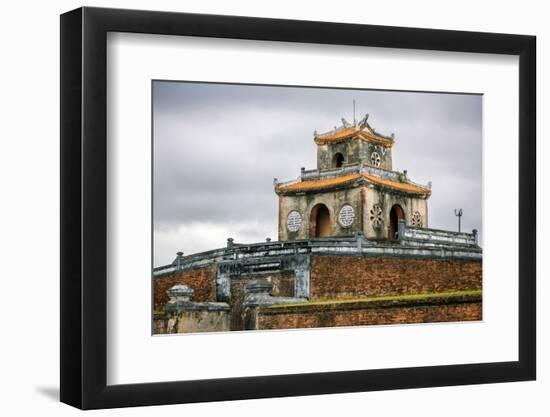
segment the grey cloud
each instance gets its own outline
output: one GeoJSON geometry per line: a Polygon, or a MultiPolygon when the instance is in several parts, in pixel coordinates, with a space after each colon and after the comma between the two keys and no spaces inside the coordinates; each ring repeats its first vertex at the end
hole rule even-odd
{"type": "Polygon", "coordinates": [[[422,183],[433,182],[433,193],[429,203],[430,227],[456,229],[453,208],[463,207],[464,211],[463,224],[465,229],[481,228],[481,202],[482,96],[449,94],[236,85],[158,81],[154,83],[154,201],[155,265],[171,262],[175,250],[185,248],[187,253],[210,249],[207,245],[222,246],[229,233],[238,240],[276,238],[277,220],[277,197],[273,190],[273,176],[283,180],[296,178],[301,167],[314,168],[316,163],[316,147],[313,141],[313,130],[326,131],[340,124],[340,117],[352,120],[352,100],[356,99],[357,119],[369,112],[371,125],[382,133],[396,133],[396,142],[393,153],[395,170],[407,169],[412,180],[422,183]]]}

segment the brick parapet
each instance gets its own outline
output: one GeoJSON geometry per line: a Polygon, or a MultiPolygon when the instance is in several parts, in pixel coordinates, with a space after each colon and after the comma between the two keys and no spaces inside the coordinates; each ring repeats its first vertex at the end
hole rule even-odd
{"type": "Polygon", "coordinates": [[[451,296],[450,295],[425,297],[420,299],[395,301],[385,300],[342,303],[310,304],[261,308],[250,316],[254,319],[249,328],[260,330],[310,328],[376,325],[447,322],[472,321],[482,320],[482,307],[481,294],[470,294],[472,295],[451,296]]]}
{"type": "Polygon", "coordinates": [[[362,297],[387,296],[409,294],[436,293],[453,291],[482,290],[482,264],[480,260],[446,259],[417,259],[381,257],[334,256],[312,256],[310,276],[310,300],[362,297]]]}
{"type": "Polygon", "coordinates": [[[259,313],[266,315],[305,313],[318,313],[337,310],[344,311],[370,309],[412,307],[427,306],[446,305],[466,303],[478,303],[482,301],[482,295],[481,291],[465,291],[467,292],[423,294],[411,296],[371,298],[359,299],[339,299],[316,302],[310,302],[291,304],[287,304],[264,306],[259,308],[259,313]]]}

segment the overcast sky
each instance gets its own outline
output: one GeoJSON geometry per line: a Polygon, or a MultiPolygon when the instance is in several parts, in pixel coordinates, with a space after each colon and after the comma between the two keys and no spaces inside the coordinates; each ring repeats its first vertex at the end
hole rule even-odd
{"type": "Polygon", "coordinates": [[[429,200],[429,227],[456,230],[457,222],[453,209],[463,207],[462,230],[467,231],[482,229],[482,96],[475,95],[257,86],[155,81],[153,89],[154,195],[154,266],[171,263],[177,250],[189,254],[225,246],[227,237],[233,237],[236,242],[259,242],[268,237],[277,240],[278,199],[273,190],[273,179],[286,180],[298,177],[302,166],[308,169],[316,167],[316,146],[313,140],[313,131],[325,132],[340,124],[340,119],[353,120],[352,100],[356,99],[356,117],[359,121],[368,112],[370,125],[382,134],[395,133],[395,144],[393,148],[393,170],[408,170],[409,179],[424,184],[432,180],[432,195],[429,200]]]}

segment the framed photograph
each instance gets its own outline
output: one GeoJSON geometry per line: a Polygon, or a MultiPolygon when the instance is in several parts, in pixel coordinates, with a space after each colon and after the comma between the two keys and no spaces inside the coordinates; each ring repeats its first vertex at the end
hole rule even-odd
{"type": "Polygon", "coordinates": [[[61,15],[61,401],[85,409],[534,380],[536,375],[535,37],[527,36],[244,17],[92,8],[81,8],[61,15]]]}

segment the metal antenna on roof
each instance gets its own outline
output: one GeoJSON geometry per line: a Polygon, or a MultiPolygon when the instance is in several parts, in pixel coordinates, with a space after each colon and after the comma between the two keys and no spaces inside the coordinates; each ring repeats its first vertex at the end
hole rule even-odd
{"type": "Polygon", "coordinates": [[[455,216],[459,217],[458,218],[458,231],[460,234],[461,230],[461,218],[463,214],[463,212],[462,208],[458,209],[460,210],[454,209],[455,216]]]}
{"type": "Polygon", "coordinates": [[[355,99],[353,99],[353,123],[355,127],[356,125],[355,109],[355,99]]]}

